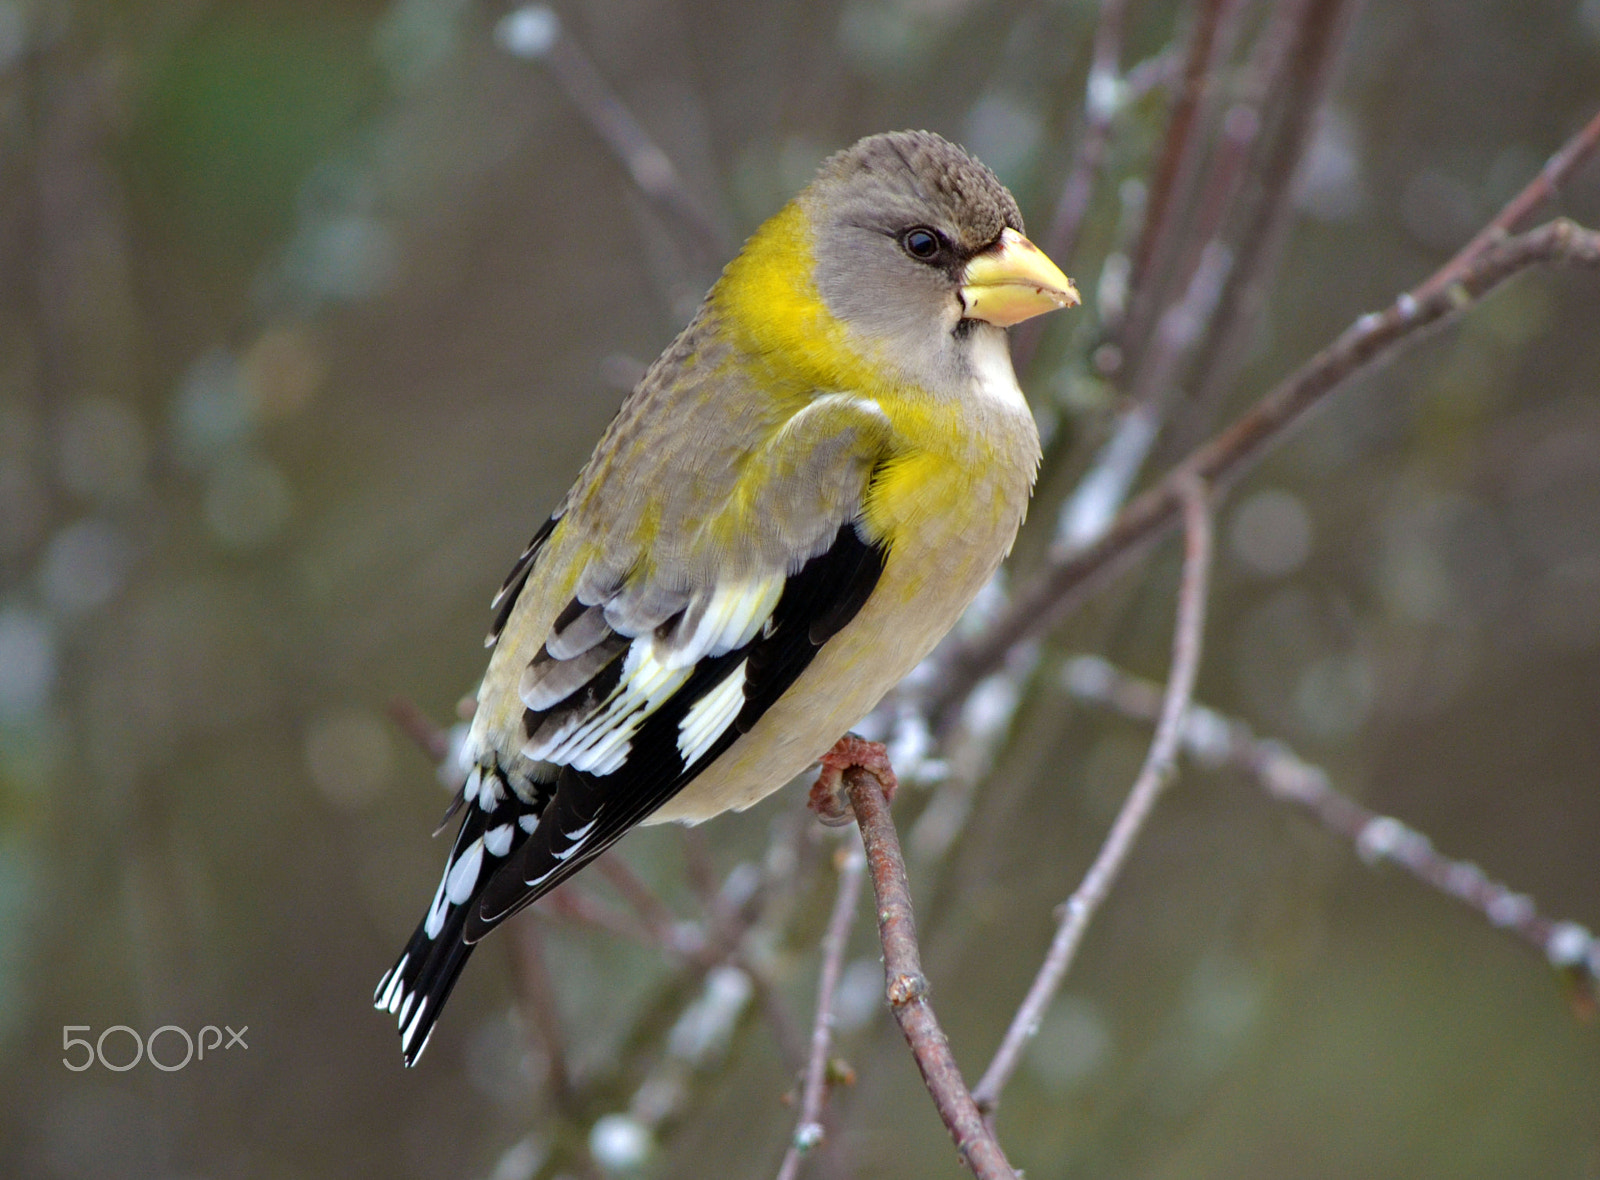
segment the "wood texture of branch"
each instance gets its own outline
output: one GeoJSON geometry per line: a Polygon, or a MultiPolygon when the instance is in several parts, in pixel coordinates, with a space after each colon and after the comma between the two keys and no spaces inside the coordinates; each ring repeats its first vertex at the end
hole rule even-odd
{"type": "Polygon", "coordinates": [[[875,774],[856,766],[844,772],[844,781],[862,836],[876,899],[880,938],[883,945],[887,999],[915,1059],[937,1111],[956,1144],[962,1162],[981,1180],[1015,1180],[1016,1176],[969,1092],[928,998],[928,982],[923,974],[905,866],[897,835],[882,788],[875,774]]]}
{"type": "Polygon", "coordinates": [[[973,1100],[986,1115],[993,1115],[1003,1091],[1068,972],[1088,926],[1111,889],[1162,792],[1173,777],[1184,732],[1184,723],[1199,669],[1213,550],[1211,519],[1207,488],[1192,476],[1179,485],[1185,533],[1185,554],[1180,580],[1171,669],[1157,727],[1143,765],[1103,845],[1079,887],[1065,903],[1058,928],[1045,959],[988,1068],[973,1091],[973,1100]]]}

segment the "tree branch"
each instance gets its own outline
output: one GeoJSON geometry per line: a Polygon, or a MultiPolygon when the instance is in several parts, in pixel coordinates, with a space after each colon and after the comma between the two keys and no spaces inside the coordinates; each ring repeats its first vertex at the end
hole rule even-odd
{"type": "Polygon", "coordinates": [[[1052,563],[1018,590],[1007,609],[979,638],[953,648],[926,704],[937,733],[947,731],[960,701],[977,681],[1001,664],[1010,648],[1051,628],[1083,602],[1104,580],[1126,568],[1179,521],[1182,484],[1193,477],[1221,487],[1229,486],[1350,376],[1367,370],[1397,347],[1469,306],[1514,275],[1536,265],[1557,263],[1600,268],[1600,234],[1562,218],[1523,234],[1488,244],[1468,263],[1454,267],[1455,280],[1443,287],[1424,285],[1402,295],[1385,311],[1362,316],[1332,343],[1267,394],[1249,412],[1187,456],[1157,484],[1130,502],[1099,542],[1052,563]]]}
{"type": "MultiPolygon", "coordinates": [[[[1258,737],[1246,723],[1197,705],[1192,708],[1185,726],[1184,745],[1191,756],[1206,764],[1231,766],[1250,776],[1274,799],[1300,807],[1328,831],[1350,843],[1367,864],[1392,863],[1419,882],[1472,909],[1496,928],[1507,930],[1535,949],[1574,986],[1580,1005],[1591,1010],[1600,1004],[1600,940],[1579,923],[1544,917],[1530,898],[1489,877],[1476,864],[1442,855],[1429,838],[1396,818],[1376,813],[1337,789],[1324,769],[1306,762],[1281,742],[1258,737]]],[[[1074,697],[1105,707],[1146,722],[1156,718],[1162,694],[1159,686],[1121,671],[1099,657],[1083,656],[1070,661],[1063,680],[1074,697]]]]}
{"type": "Polygon", "coordinates": [[[697,265],[714,270],[732,245],[708,210],[688,189],[670,157],[653,139],[611,87],[580,43],[564,28],[556,11],[544,4],[528,4],[513,11],[501,20],[496,38],[507,51],[525,59],[542,61],[574,106],[621,163],[639,192],[673,221],[688,230],[697,265]]]}
{"type": "Polygon", "coordinates": [[[1504,206],[1498,215],[1443,267],[1416,289],[1414,295],[1420,299],[1431,296],[1462,280],[1464,272],[1475,259],[1500,242],[1540,205],[1555,194],[1568,177],[1600,147],[1600,110],[1586,124],[1550,157],[1538,175],[1504,206]]]}
{"type": "MultiPolygon", "coordinates": [[[[1084,114],[1072,165],[1060,192],[1044,242],[1045,253],[1064,268],[1069,268],[1109,143],[1111,123],[1120,105],[1118,99],[1124,84],[1119,74],[1127,0],[1102,0],[1085,87],[1084,114]]],[[[1044,332],[1044,316],[1019,326],[1013,342],[1013,363],[1019,374],[1027,371],[1044,332]]]]}
{"type": "Polygon", "coordinates": [[[793,1180],[798,1175],[803,1156],[822,1141],[825,1132],[820,1120],[828,1089],[828,1066],[834,1026],[834,999],[864,876],[865,860],[861,853],[841,851],[838,860],[839,882],[834,906],[822,944],[823,960],[819,983],[816,1010],[797,1126],[793,1140],[780,1166],[776,1180],[793,1180]]]}
{"type": "Polygon", "coordinates": [[[1015,1180],[1016,1175],[972,1099],[928,999],[928,982],[923,976],[905,867],[895,827],[877,775],[855,766],[844,772],[844,784],[861,832],[877,902],[878,925],[884,953],[887,998],[941,1118],[955,1142],[963,1163],[980,1180],[1015,1180]]]}
{"type": "Polygon", "coordinates": [[[1002,1093],[1067,973],[1090,922],[1109,893],[1163,790],[1173,777],[1187,713],[1199,667],[1213,545],[1207,488],[1192,476],[1181,484],[1180,493],[1185,529],[1185,553],[1179,591],[1171,670],[1156,731],[1143,765],[1098,855],[1077,889],[1063,907],[1061,921],[1044,962],[992,1060],[972,1095],[979,1109],[992,1116],[1002,1093]]]}

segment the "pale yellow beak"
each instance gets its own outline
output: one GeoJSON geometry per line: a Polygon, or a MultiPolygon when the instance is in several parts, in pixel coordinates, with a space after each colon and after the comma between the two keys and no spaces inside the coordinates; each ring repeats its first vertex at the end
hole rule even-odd
{"type": "Polygon", "coordinates": [[[1010,228],[1006,228],[995,245],[972,258],[966,266],[960,291],[967,317],[1006,327],[1046,312],[1078,305],[1082,300],[1074,285],[1043,252],[1024,236],[1010,228]]]}

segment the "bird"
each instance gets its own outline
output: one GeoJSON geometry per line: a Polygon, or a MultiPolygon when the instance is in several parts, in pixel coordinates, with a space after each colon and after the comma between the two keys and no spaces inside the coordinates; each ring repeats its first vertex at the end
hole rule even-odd
{"type": "Polygon", "coordinates": [[[491,606],[490,657],[460,754],[465,780],[451,807],[464,813],[445,869],[421,923],[375,992],[374,1005],[398,1018],[404,1065],[415,1065],[472,950],[499,923],[564,882],[640,823],[697,822],[754,804],[817,762],[932,650],[998,568],[1021,526],[1041,456],[1038,428],[1011,367],[1007,327],[1080,300],[1072,282],[1026,236],[1017,202],[986,165],[928,130],[872,135],[827,158],[806,188],[748,237],[684,328],[632,389],[564,498],[521,553],[491,606]]]}

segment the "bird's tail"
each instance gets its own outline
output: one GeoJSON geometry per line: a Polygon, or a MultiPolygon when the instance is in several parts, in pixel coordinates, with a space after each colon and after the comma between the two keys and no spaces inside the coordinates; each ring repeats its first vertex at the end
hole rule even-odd
{"type": "Polygon", "coordinates": [[[450,857],[429,909],[393,967],[382,976],[374,995],[374,1006],[398,1017],[404,1065],[411,1066],[420,1058],[437,1020],[474,946],[464,938],[467,921],[490,877],[528,836],[522,821],[534,812],[510,791],[497,769],[480,768],[467,780],[465,814],[450,857]]]}
{"type": "Polygon", "coordinates": [[[420,924],[396,963],[381,979],[374,996],[374,1006],[398,1016],[404,1062],[407,1067],[414,1065],[423,1052],[442,1008],[473,949],[460,935],[465,922],[465,908],[456,907],[437,938],[428,936],[426,920],[420,924]]]}

